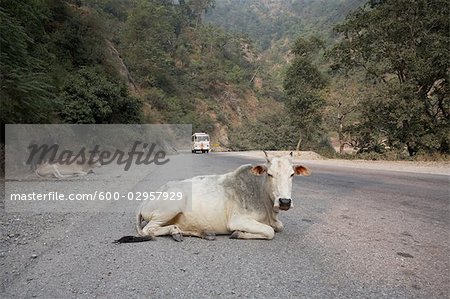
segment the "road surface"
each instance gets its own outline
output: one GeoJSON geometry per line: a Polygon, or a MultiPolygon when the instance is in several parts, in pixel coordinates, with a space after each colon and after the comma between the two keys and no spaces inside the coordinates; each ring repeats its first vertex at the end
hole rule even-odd
{"type": "MultiPolygon", "coordinates": [[[[220,298],[449,298],[449,245],[450,241],[449,176],[342,167],[306,161],[312,172],[311,177],[295,177],[293,190],[294,208],[279,215],[286,228],[272,240],[233,240],[221,235],[214,241],[186,237],[180,244],[167,237],[161,237],[152,242],[113,245],[112,241],[124,235],[134,234],[134,212],[119,205],[106,211],[51,213],[1,213],[0,266],[2,270],[0,298],[220,298]]],[[[193,155],[194,175],[228,172],[243,164],[264,161],[229,154],[212,153],[193,155]]],[[[70,182],[81,186],[92,183],[81,179],[70,182]]],[[[107,169],[100,169],[98,176],[106,176],[107,169]]],[[[145,175],[139,184],[146,184],[145,175]]]]}

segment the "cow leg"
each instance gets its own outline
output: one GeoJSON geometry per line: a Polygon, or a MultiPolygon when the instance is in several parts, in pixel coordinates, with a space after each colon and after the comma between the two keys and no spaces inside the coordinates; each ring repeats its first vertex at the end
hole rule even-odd
{"type": "Polygon", "coordinates": [[[171,235],[175,241],[182,241],[183,239],[182,233],[178,226],[173,224],[169,225],[165,225],[168,223],[180,213],[167,213],[162,215],[154,216],[152,218],[145,226],[142,230],[143,234],[147,236],[152,236],[150,235],[156,236],[171,235]]]}
{"type": "Polygon", "coordinates": [[[84,171],[80,171],[76,173],[75,174],[75,175],[80,176],[84,176],[88,174],[89,173],[84,171]]]}
{"type": "Polygon", "coordinates": [[[146,235],[161,236],[167,235],[171,235],[173,239],[177,241],[181,241],[183,240],[183,236],[181,230],[175,225],[170,225],[164,226],[154,225],[153,226],[151,222],[145,226],[143,230],[146,235]]]}
{"type": "Polygon", "coordinates": [[[167,225],[169,226],[164,226],[156,228],[153,231],[154,235],[156,236],[171,235],[174,240],[179,242],[183,240],[183,236],[180,229],[175,225],[167,225]]]}
{"type": "Polygon", "coordinates": [[[283,231],[284,227],[283,223],[281,221],[277,220],[276,221],[273,225],[270,225],[274,228],[275,232],[279,232],[283,231]]]}
{"type": "Polygon", "coordinates": [[[203,238],[206,240],[211,241],[216,239],[216,234],[214,232],[208,231],[204,231],[202,235],[202,239],[203,238]]]}
{"type": "Polygon", "coordinates": [[[194,231],[184,231],[183,229],[182,234],[183,232],[183,236],[191,236],[196,237],[203,238],[204,234],[200,232],[194,231]]]}
{"type": "Polygon", "coordinates": [[[229,238],[242,239],[269,239],[267,240],[273,239],[275,233],[273,228],[270,226],[259,222],[253,219],[242,217],[232,217],[228,226],[228,229],[234,233],[229,238]]]}
{"type": "Polygon", "coordinates": [[[71,176],[69,175],[65,175],[61,174],[59,170],[56,165],[53,165],[53,169],[54,171],[53,175],[57,178],[67,178],[71,176]]]}

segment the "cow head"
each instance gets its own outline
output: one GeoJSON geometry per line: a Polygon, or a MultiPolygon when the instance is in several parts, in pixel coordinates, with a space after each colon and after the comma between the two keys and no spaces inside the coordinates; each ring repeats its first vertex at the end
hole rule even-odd
{"type": "Polygon", "coordinates": [[[292,165],[292,151],[289,155],[280,157],[269,157],[265,151],[266,159],[266,164],[252,167],[251,172],[256,175],[261,176],[265,175],[265,187],[273,203],[273,207],[275,211],[282,210],[287,210],[293,205],[291,199],[293,175],[299,175],[308,176],[310,173],[309,169],[301,165],[292,165]]]}

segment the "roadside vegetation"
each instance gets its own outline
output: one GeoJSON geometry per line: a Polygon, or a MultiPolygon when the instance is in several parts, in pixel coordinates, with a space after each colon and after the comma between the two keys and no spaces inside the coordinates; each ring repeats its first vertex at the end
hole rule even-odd
{"type": "MultiPolygon", "coordinates": [[[[326,156],[347,158],[444,160],[449,158],[450,148],[450,108],[449,85],[450,41],[448,33],[450,29],[449,13],[450,5],[449,0],[427,1],[385,1],[372,0],[367,2],[345,2],[336,8],[334,1],[315,1],[273,2],[270,13],[255,1],[243,11],[234,10],[217,22],[239,32],[238,24],[248,29],[251,36],[258,40],[258,34],[264,35],[257,44],[263,49],[270,48],[262,53],[267,73],[276,73],[279,62],[275,57],[285,57],[286,67],[282,69],[282,83],[272,81],[272,88],[282,86],[283,93],[281,99],[286,109],[283,118],[290,126],[284,125],[296,134],[289,133],[290,145],[279,142],[282,148],[294,148],[299,145],[304,149],[313,149],[326,156]],[[252,18],[268,20],[274,28],[265,35],[252,26],[252,18]],[[305,24],[309,18],[303,14],[313,15],[318,11],[325,13],[321,21],[305,24]],[[292,23],[298,15],[304,17],[288,30],[283,31],[281,24],[292,23]],[[224,21],[234,14],[241,15],[242,23],[224,21]],[[335,11],[348,11],[345,17],[330,13],[329,7],[334,7],[335,11]],[[273,12],[285,12],[283,22],[273,17],[273,12]],[[335,151],[330,149],[330,137],[334,142],[335,151]],[[300,7],[304,8],[297,14],[293,13],[300,7]],[[282,33],[276,35],[278,25],[282,33]],[[272,40],[272,45],[268,46],[267,39],[272,40]],[[291,45],[288,52],[285,47],[291,45]]],[[[283,139],[279,133],[280,127],[275,120],[273,130],[266,130],[274,137],[265,137],[269,140],[283,139]]],[[[249,128],[266,127],[257,120],[249,128]]],[[[228,6],[233,6],[230,0],[228,6]]]]}
{"type": "Polygon", "coordinates": [[[194,131],[206,131],[212,135],[213,143],[232,150],[270,149],[291,150],[295,149],[312,150],[329,157],[380,159],[447,159],[450,152],[450,101],[449,97],[450,41],[449,0],[400,0],[316,1],[150,0],[26,0],[6,1],[0,0],[0,29],[1,123],[192,123],[194,131]]]}

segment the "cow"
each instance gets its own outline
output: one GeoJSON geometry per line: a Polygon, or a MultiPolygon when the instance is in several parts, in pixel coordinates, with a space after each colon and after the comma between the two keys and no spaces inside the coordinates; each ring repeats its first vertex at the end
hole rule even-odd
{"type": "Polygon", "coordinates": [[[191,236],[202,237],[208,240],[213,240],[216,234],[228,234],[233,239],[264,239],[271,240],[275,233],[283,230],[283,225],[278,216],[280,210],[286,211],[293,207],[291,196],[293,176],[298,175],[308,176],[310,173],[309,169],[301,165],[292,165],[292,153],[286,156],[278,157],[269,157],[265,151],[266,164],[253,166],[249,164],[241,166],[232,172],[220,175],[197,176],[186,180],[168,183],[161,188],[162,192],[175,192],[184,191],[184,202],[166,202],[164,209],[158,201],[146,201],[139,207],[136,217],[136,229],[139,236],[126,236],[114,242],[119,243],[141,242],[155,239],[156,236],[171,235],[174,240],[182,242],[183,236],[191,236]],[[186,202],[191,203],[191,210],[187,209],[186,202]],[[147,223],[142,228],[142,222],[147,223]]]}
{"type": "Polygon", "coordinates": [[[92,161],[88,159],[86,161],[82,161],[80,158],[70,164],[45,162],[41,164],[36,168],[35,173],[38,176],[42,178],[69,178],[78,176],[82,176],[86,175],[90,173],[94,173],[94,169],[101,166],[101,165],[97,158],[92,159],[92,161]]]}

